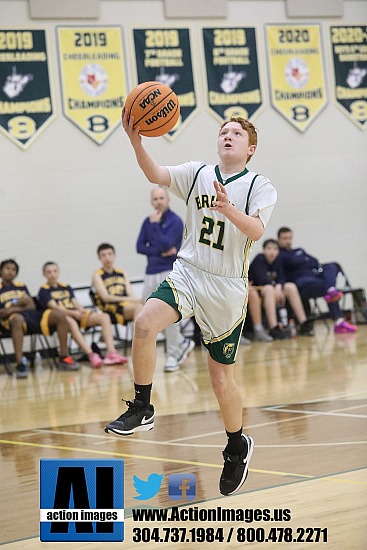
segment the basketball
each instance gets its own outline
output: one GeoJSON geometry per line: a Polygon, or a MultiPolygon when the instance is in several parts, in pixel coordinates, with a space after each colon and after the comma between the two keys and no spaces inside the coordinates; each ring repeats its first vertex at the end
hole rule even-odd
{"type": "Polygon", "coordinates": [[[142,83],[132,90],[126,98],[125,107],[128,113],[128,120],[132,115],[134,118],[134,127],[140,126],[139,134],[150,137],[156,137],[161,136],[172,130],[179,118],[180,114],[180,108],[177,96],[170,87],[155,81],[151,81],[142,83]]]}

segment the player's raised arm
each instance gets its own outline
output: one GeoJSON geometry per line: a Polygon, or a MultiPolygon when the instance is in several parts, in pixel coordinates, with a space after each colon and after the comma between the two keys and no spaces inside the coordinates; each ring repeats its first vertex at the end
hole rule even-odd
{"type": "Polygon", "coordinates": [[[164,186],[169,187],[171,182],[169,173],[166,167],[159,165],[146,151],[142,144],[142,139],[139,133],[139,125],[134,129],[133,125],[135,119],[131,116],[128,120],[128,114],[125,108],[122,111],[122,125],[129,138],[134,150],[138,164],[148,180],[152,183],[164,186]]]}

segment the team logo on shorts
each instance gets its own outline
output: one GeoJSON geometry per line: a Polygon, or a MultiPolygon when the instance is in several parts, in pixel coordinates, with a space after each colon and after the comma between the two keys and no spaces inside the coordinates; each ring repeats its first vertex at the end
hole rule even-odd
{"type": "Polygon", "coordinates": [[[225,343],[223,346],[223,354],[224,354],[226,358],[230,358],[233,353],[235,348],[235,344],[233,343],[225,343]]]}

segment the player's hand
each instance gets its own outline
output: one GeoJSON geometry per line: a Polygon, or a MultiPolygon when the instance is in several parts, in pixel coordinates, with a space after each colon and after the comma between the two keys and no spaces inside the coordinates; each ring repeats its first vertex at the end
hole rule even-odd
{"type": "Polygon", "coordinates": [[[154,210],[150,216],[149,219],[151,223],[159,223],[161,220],[162,216],[162,212],[158,210],[154,210]]]}
{"type": "Polygon", "coordinates": [[[128,136],[132,144],[132,145],[141,143],[141,136],[139,135],[140,127],[141,126],[136,126],[136,128],[133,127],[134,123],[134,118],[132,115],[128,120],[128,113],[124,106],[122,110],[121,119],[123,128],[128,136]]]}
{"type": "Polygon", "coordinates": [[[166,257],[173,256],[177,255],[177,248],[174,246],[171,247],[171,248],[166,251],[162,253],[161,254],[162,257],[166,257]]]}
{"type": "Polygon", "coordinates": [[[213,183],[216,191],[216,199],[212,202],[213,206],[210,209],[212,210],[225,212],[226,209],[230,203],[225,188],[222,184],[215,180],[213,183]]]}

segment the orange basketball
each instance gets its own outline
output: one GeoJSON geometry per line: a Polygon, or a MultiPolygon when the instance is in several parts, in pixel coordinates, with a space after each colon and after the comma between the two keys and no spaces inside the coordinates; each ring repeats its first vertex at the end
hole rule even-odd
{"type": "Polygon", "coordinates": [[[180,108],[177,96],[170,87],[155,81],[141,83],[128,94],[125,104],[125,108],[128,112],[128,118],[134,116],[134,127],[140,126],[139,133],[144,136],[153,137],[161,136],[172,130],[179,118],[180,114],[180,108]]]}

